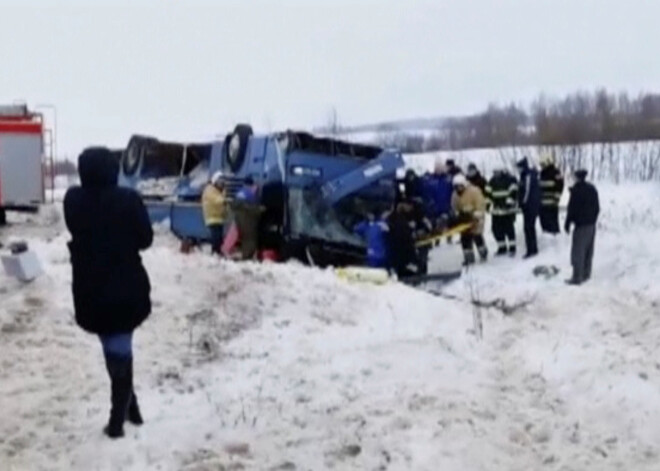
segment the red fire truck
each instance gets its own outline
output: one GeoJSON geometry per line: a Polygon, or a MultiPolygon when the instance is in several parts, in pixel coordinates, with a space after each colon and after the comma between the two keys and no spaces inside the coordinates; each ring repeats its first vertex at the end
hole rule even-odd
{"type": "Polygon", "coordinates": [[[5,223],[5,210],[30,211],[35,211],[45,200],[44,167],[44,129],[43,120],[40,114],[31,112],[26,105],[0,106],[0,225],[5,223]]]}

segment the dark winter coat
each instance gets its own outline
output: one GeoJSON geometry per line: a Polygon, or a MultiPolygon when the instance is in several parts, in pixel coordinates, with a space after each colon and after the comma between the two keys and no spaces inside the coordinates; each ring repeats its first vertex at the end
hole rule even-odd
{"type": "Polygon", "coordinates": [[[387,222],[389,229],[387,236],[387,249],[389,264],[399,277],[404,277],[416,272],[412,267],[417,267],[418,263],[418,259],[413,232],[408,217],[400,212],[395,210],[388,218],[387,222]]]}
{"type": "Polygon", "coordinates": [[[600,210],[598,193],[594,185],[585,181],[579,181],[571,188],[565,227],[568,229],[572,223],[577,227],[592,225],[596,223],[600,210]]]}
{"type": "Polygon", "coordinates": [[[258,241],[260,248],[274,250],[279,249],[283,243],[284,205],[286,194],[284,185],[280,182],[265,184],[262,189],[261,198],[263,202],[264,210],[259,220],[259,228],[258,241]]]}
{"type": "Polygon", "coordinates": [[[562,175],[558,168],[554,165],[548,165],[541,170],[540,177],[540,184],[542,196],[542,206],[554,207],[558,207],[564,187],[564,180],[562,175]]]}
{"type": "Polygon", "coordinates": [[[452,178],[459,174],[462,174],[463,172],[461,168],[461,167],[455,165],[453,166],[447,166],[447,172],[450,176],[452,178]]]}
{"type": "Polygon", "coordinates": [[[142,264],[139,252],[146,249],[152,244],[153,233],[148,214],[139,195],[132,190],[117,187],[118,163],[107,149],[86,149],[78,159],[81,186],[68,189],[64,202],[65,221],[72,238],[68,244],[73,272],[73,293],[76,321],[86,331],[98,334],[128,333],[132,331],[146,319],[151,311],[149,278],[142,264]]]}
{"type": "Polygon", "coordinates": [[[519,205],[523,212],[529,216],[536,215],[539,213],[541,204],[541,194],[537,169],[526,167],[521,170],[521,177],[519,187],[519,205]]]}
{"type": "Polygon", "coordinates": [[[423,193],[422,182],[421,178],[417,176],[414,172],[408,172],[405,177],[404,181],[405,193],[406,200],[413,201],[413,200],[422,201],[423,199],[423,193]]]}
{"type": "Polygon", "coordinates": [[[478,187],[485,195],[485,190],[487,183],[485,179],[479,171],[476,172],[471,175],[469,173],[466,177],[467,179],[472,185],[478,187]]]}

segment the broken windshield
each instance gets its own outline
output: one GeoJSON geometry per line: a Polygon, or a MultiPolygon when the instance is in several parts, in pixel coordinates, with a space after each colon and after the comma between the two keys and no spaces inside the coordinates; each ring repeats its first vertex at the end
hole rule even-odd
{"type": "Polygon", "coordinates": [[[361,247],[365,245],[363,240],[353,232],[353,227],[366,218],[368,214],[380,215],[386,210],[388,205],[381,200],[367,199],[358,195],[354,195],[343,199],[340,203],[329,207],[322,198],[319,190],[314,188],[305,189],[293,188],[289,190],[289,209],[290,227],[292,235],[312,237],[332,242],[348,244],[361,247]]]}

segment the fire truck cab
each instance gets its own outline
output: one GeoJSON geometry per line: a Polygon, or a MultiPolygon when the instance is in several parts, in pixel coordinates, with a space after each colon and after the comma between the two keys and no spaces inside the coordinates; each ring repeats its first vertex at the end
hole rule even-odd
{"type": "Polygon", "coordinates": [[[45,203],[45,191],[43,161],[44,149],[44,132],[43,121],[40,115],[32,112],[24,105],[0,106],[0,226],[6,222],[6,210],[27,211],[36,211],[41,203],[45,203]]]}

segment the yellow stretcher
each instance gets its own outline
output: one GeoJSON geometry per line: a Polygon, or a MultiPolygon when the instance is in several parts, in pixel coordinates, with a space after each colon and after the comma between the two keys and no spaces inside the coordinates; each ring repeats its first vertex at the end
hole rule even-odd
{"type": "Polygon", "coordinates": [[[473,223],[462,223],[455,226],[446,229],[440,232],[437,232],[426,236],[416,241],[416,248],[424,247],[432,245],[444,238],[450,237],[455,235],[460,234],[473,227],[473,223]]]}
{"type": "MultiPolygon", "coordinates": [[[[383,269],[358,266],[348,266],[334,269],[335,275],[339,278],[349,282],[366,283],[380,285],[392,281],[387,271],[383,269]]],[[[449,237],[459,234],[473,227],[473,223],[462,223],[427,236],[416,241],[416,247],[423,247],[432,245],[443,238],[449,237]]],[[[460,271],[459,273],[414,276],[409,279],[399,280],[405,283],[414,285],[422,282],[436,279],[445,281],[460,276],[460,271]]]]}
{"type": "Polygon", "coordinates": [[[357,266],[347,266],[349,267],[336,268],[334,271],[336,276],[341,279],[351,282],[355,282],[375,284],[379,285],[384,284],[390,281],[390,278],[387,271],[383,269],[357,266]]]}

